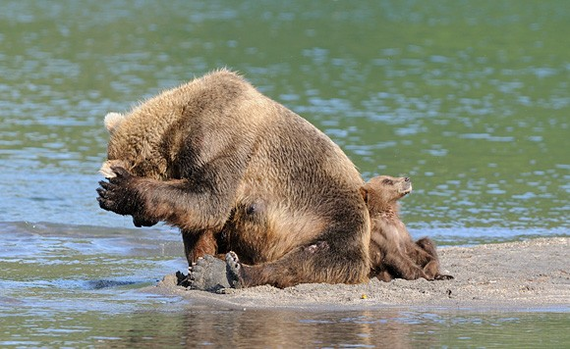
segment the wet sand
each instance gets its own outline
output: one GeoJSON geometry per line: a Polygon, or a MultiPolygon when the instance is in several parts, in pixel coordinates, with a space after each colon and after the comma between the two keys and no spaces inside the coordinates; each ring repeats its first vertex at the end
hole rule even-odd
{"type": "Polygon", "coordinates": [[[200,305],[231,308],[284,308],[341,310],[392,307],[429,307],[451,309],[493,310],[570,311],[570,237],[542,238],[519,242],[481,245],[470,247],[450,247],[438,249],[443,273],[453,275],[456,279],[444,281],[408,280],[397,279],[387,283],[373,280],[366,284],[354,285],[304,284],[284,289],[267,286],[263,286],[246,289],[225,289],[219,294],[186,289],[176,285],[176,276],[169,275],[156,285],[144,290],[167,295],[180,296],[188,300],[191,305],[200,305]]]}

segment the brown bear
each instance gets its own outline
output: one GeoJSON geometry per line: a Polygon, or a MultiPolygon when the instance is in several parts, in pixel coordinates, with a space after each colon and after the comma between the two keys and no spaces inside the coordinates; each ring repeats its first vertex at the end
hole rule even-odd
{"type": "Polygon", "coordinates": [[[109,132],[108,157],[101,170],[108,180],[100,182],[98,202],[101,208],[123,215],[132,215],[135,226],[149,226],[162,221],[181,229],[187,259],[190,265],[205,254],[216,255],[234,251],[244,263],[254,264],[241,269],[241,286],[268,284],[281,287],[310,282],[341,283],[359,283],[367,281],[370,269],[369,258],[370,222],[368,211],[360,190],[364,182],[354,165],[337,145],[307,121],[285,107],[263,95],[236,73],[226,70],[219,70],[151,98],[126,114],[109,113],[104,121],[109,132]]]}
{"type": "Polygon", "coordinates": [[[377,176],[371,179],[363,186],[362,193],[369,210],[371,222],[371,236],[370,247],[371,271],[370,278],[376,277],[383,281],[389,281],[395,278],[403,278],[409,280],[424,278],[428,280],[443,279],[451,279],[450,275],[443,275],[438,271],[440,267],[435,245],[432,240],[426,237],[414,242],[398,214],[398,200],[412,191],[412,183],[408,177],[377,176]]]}

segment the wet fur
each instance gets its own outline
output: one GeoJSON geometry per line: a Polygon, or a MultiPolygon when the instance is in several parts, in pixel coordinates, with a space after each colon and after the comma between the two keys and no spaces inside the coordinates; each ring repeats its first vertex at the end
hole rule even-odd
{"type": "Polygon", "coordinates": [[[268,284],[285,287],[305,282],[358,283],[366,281],[370,270],[369,261],[370,222],[367,210],[359,189],[364,184],[354,165],[330,139],[305,120],[283,106],[262,95],[241,77],[230,71],[220,70],[163,93],[143,103],[126,115],[114,113],[105,121],[109,131],[108,160],[100,170],[109,180],[100,182],[98,201],[102,208],[123,215],[131,215],[136,226],[148,226],[163,221],[181,229],[189,266],[205,254],[216,255],[234,251],[245,264],[241,270],[241,286],[268,284]]]}

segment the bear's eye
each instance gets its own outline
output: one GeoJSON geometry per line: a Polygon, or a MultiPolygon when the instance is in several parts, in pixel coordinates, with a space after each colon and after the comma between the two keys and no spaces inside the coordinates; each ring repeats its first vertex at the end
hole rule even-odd
{"type": "Polygon", "coordinates": [[[389,179],[384,179],[383,182],[383,184],[388,185],[392,185],[393,183],[393,181],[389,179]]]}

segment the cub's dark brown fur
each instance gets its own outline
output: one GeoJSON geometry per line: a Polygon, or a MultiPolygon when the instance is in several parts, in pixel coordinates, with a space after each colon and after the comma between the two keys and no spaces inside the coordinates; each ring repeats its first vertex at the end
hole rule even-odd
{"type": "Polygon", "coordinates": [[[439,262],[435,245],[432,240],[426,237],[414,242],[404,224],[398,216],[398,200],[413,190],[409,177],[402,177],[396,178],[388,176],[379,176],[373,178],[364,185],[361,191],[369,209],[372,229],[371,233],[370,254],[372,271],[370,277],[376,277],[381,280],[388,281],[394,278],[402,278],[410,280],[421,278],[431,280],[451,277],[442,275],[439,271],[439,262]]]}
{"type": "Polygon", "coordinates": [[[109,132],[108,159],[101,171],[109,180],[100,182],[98,202],[102,208],[119,214],[132,216],[135,226],[148,226],[164,221],[181,229],[189,265],[205,254],[215,255],[233,251],[241,258],[239,286],[266,284],[284,287],[306,282],[359,283],[368,280],[370,228],[368,211],[359,190],[364,183],[355,167],[337,145],[303,118],[263,95],[238,75],[226,70],[221,70],[162,93],[136,107],[126,115],[111,112],[104,121],[109,132]]]}

